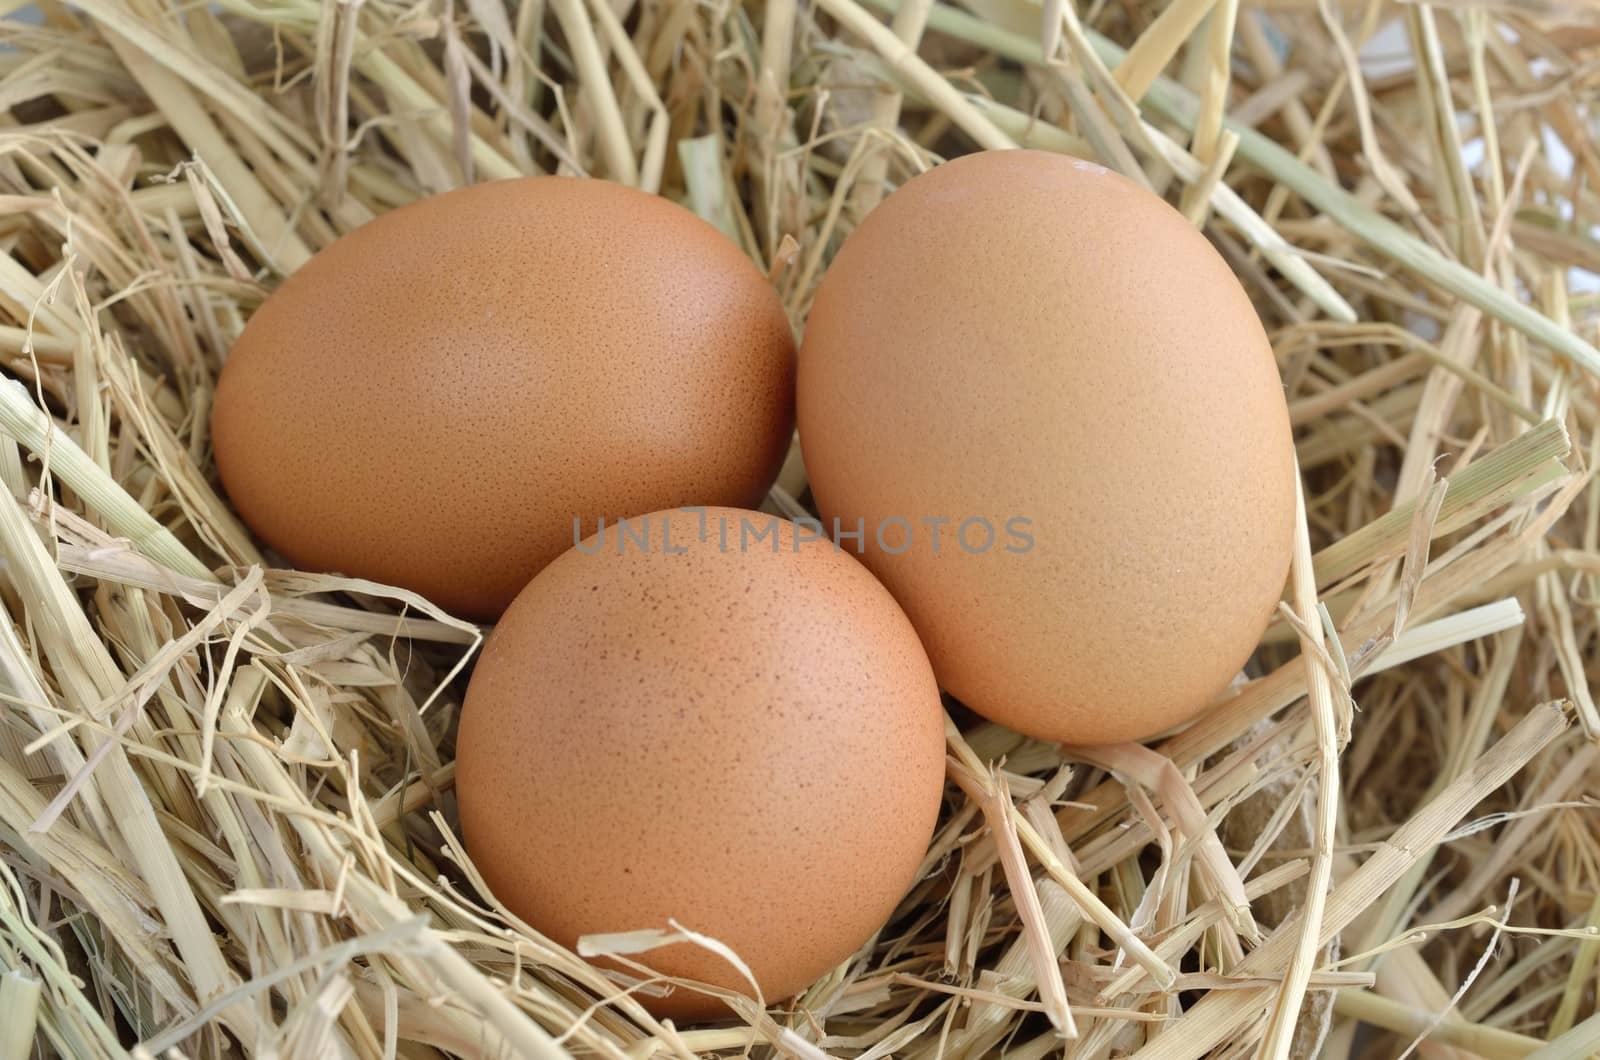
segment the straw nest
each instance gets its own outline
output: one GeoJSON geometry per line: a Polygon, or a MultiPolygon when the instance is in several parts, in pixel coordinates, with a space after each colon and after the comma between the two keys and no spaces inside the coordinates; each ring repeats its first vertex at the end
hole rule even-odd
{"type": "MultiPolygon", "coordinates": [[[[1600,492],[1593,488],[1600,157],[1593,144],[1600,22],[1555,3],[1317,4],[1309,0],[999,0],[531,1],[91,0],[8,9],[0,62],[0,361],[0,1055],[480,1056],[1105,1057],[1293,1056],[1588,1057],[1600,1046],[1595,987],[1600,946],[1600,718],[1588,687],[1600,585],[1600,492]],[[311,253],[380,211],[464,182],[560,169],[633,182],[690,203],[772,272],[797,323],[831,252],[887,188],[945,155],[1015,143],[1092,156],[1165,194],[1214,239],[1250,290],[1274,340],[1296,429],[1306,494],[1288,598],[1247,675],[1200,721],[1147,747],[1054,748],[967,719],[950,733],[952,786],[924,875],[881,935],[799,999],[711,1027],[653,1021],[620,986],[506,917],[479,886],[453,832],[451,735],[478,630],[397,589],[274,568],[217,494],[206,429],[217,365],[263,295],[311,253]]],[[[790,461],[774,503],[804,499],[804,470],[790,461]]]]}

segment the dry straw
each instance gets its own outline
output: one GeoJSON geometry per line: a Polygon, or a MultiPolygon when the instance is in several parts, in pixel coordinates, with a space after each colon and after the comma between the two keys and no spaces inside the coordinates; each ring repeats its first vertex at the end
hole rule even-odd
{"type": "MultiPolygon", "coordinates": [[[[1581,6],[1361,0],[944,0],[422,2],[90,0],[6,8],[0,64],[0,500],[0,1060],[37,1056],[528,1057],[1077,1058],[1482,1056],[1577,1060],[1600,1051],[1600,718],[1590,691],[1600,600],[1600,493],[1589,480],[1597,449],[1600,172],[1592,113],[1600,86],[1600,20],[1581,6]],[[837,243],[891,187],[945,155],[1015,144],[1089,155],[1168,197],[1211,236],[1248,287],[1273,337],[1296,430],[1304,490],[1289,597],[1246,675],[1198,722],[1142,747],[1047,747],[983,723],[949,725],[951,786],[924,873],[886,929],[800,998],[703,1028],[652,1020],[636,998],[665,984],[618,984],[493,905],[453,835],[452,730],[479,631],[399,589],[273,568],[217,494],[205,429],[217,370],[244,321],[286,271],[374,214],[465,181],[553,170],[630,181],[690,203],[770,272],[798,322],[837,243]]],[[[779,511],[804,511],[805,469],[792,457],[772,495],[779,511]]],[[[635,952],[679,934],[592,938],[585,952],[635,952]]]]}

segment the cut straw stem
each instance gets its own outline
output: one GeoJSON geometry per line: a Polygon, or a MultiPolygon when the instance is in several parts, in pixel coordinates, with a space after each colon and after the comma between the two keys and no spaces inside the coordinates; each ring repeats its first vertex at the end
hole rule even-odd
{"type": "Polygon", "coordinates": [[[35,1034],[42,986],[41,981],[20,969],[11,969],[0,976],[0,1060],[28,1060],[33,1055],[35,1034]]]}
{"type": "MultiPolygon", "coordinates": [[[[1434,536],[1453,531],[1490,509],[1566,472],[1557,462],[1570,453],[1570,440],[1562,423],[1552,418],[1512,439],[1449,477],[1445,497],[1434,525],[1434,536]]],[[[1375,560],[1399,554],[1406,544],[1418,501],[1414,499],[1400,505],[1319,552],[1315,557],[1317,584],[1325,586],[1343,579],[1375,560]]]]}

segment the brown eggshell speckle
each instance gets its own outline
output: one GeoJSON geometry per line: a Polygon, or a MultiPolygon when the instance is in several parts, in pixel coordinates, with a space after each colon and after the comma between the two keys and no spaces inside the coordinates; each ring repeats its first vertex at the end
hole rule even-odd
{"type": "Polygon", "coordinates": [[[233,504],[256,533],[298,565],[403,585],[461,614],[487,618],[498,614],[536,571],[573,544],[573,517],[593,522],[691,502],[756,505],[776,473],[792,432],[793,343],[787,319],[773,290],[749,260],[710,225],[668,200],[601,180],[532,177],[467,187],[387,213],[329,246],[288,279],[256,312],[230,354],[219,384],[212,424],[218,468],[233,504]]]}
{"type": "MultiPolygon", "coordinates": [[[[1271,348],[1245,291],[1201,233],[1157,197],[1099,166],[1043,151],[1002,151],[965,156],[918,176],[888,197],[846,241],[819,288],[799,356],[798,409],[802,447],[816,500],[825,516],[868,525],[866,561],[911,615],[944,686],[983,715],[1035,737],[1089,744],[1146,738],[1190,718],[1225,687],[1254,649],[1280,595],[1289,563],[1295,491],[1291,427],[1271,348]],[[919,534],[899,555],[881,548],[870,529],[893,517],[909,520],[919,534]],[[989,550],[967,551],[956,536],[968,519],[988,519],[996,536],[989,550]]],[[[975,523],[966,536],[975,550],[986,538],[975,523]]]]}
{"type": "MultiPolygon", "coordinates": [[[[797,540],[794,524],[764,514],[714,508],[648,515],[649,552],[612,526],[546,567],[516,599],[490,637],[470,684],[459,729],[457,789],[466,846],[497,898],[533,927],[569,947],[582,935],[668,927],[669,919],[732,945],[752,969],[769,1003],[795,994],[850,955],[881,926],[912,882],[934,828],[943,787],[943,723],[936,681],[916,633],[886,590],[857,561],[824,540],[797,540]],[[742,543],[742,521],[773,537],[742,543]]],[[[637,957],[661,972],[749,992],[735,968],[707,950],[681,942],[637,957]]],[[[721,1002],[680,988],[664,999],[640,998],[661,1014],[696,1017],[728,1015],[721,1002]]]]}

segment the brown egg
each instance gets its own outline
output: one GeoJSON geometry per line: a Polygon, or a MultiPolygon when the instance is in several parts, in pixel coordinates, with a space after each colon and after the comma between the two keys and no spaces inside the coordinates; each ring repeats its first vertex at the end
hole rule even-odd
{"type": "Polygon", "coordinates": [[[756,505],[776,474],[792,432],[793,343],[786,316],[772,288],[748,258],[711,226],[671,201],[599,180],[533,177],[467,187],[389,212],[334,243],[293,274],[254,315],[230,354],[218,388],[212,425],[219,472],[235,506],[257,534],[296,564],[409,587],[454,611],[479,618],[496,616],[536,571],[574,543],[574,521],[633,515],[684,503],[756,505]]]}
{"type": "Polygon", "coordinates": [[[1008,151],[964,156],[917,177],[888,197],[847,239],[820,285],[804,336],[798,374],[798,413],[804,459],[820,509],[852,532],[865,523],[865,560],[911,616],[944,687],[985,716],[1035,737],[1089,744],[1146,738],[1190,718],[1226,687],[1255,647],[1281,593],[1290,557],[1295,490],[1291,427],[1271,348],[1247,295],[1203,235],[1161,199],[1099,166],[1048,152],[1008,151]]]}
{"type": "MultiPolygon", "coordinates": [[[[656,513],[630,523],[624,535],[614,523],[546,567],[519,595],[488,640],[466,696],[457,743],[457,792],[466,847],[497,898],[531,926],[568,947],[585,934],[668,928],[670,920],[729,944],[750,966],[769,1004],[793,995],[850,956],[881,927],[913,881],[935,824],[943,786],[943,719],[935,677],[914,629],[889,594],[851,555],[775,516],[713,508],[656,513]]],[[[692,944],[675,943],[636,957],[658,971],[749,993],[747,983],[725,959],[692,944]]],[[[657,1013],[695,1017],[728,1015],[720,1000],[678,988],[665,999],[644,999],[657,1013]]]]}

